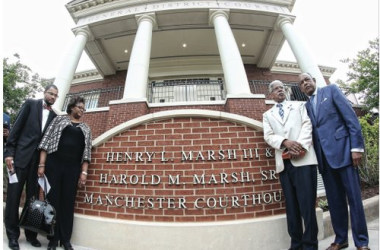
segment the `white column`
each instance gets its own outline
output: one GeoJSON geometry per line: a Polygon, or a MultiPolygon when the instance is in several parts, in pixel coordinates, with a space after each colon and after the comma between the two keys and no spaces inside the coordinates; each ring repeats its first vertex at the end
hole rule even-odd
{"type": "Polygon", "coordinates": [[[214,25],[215,32],[223,69],[227,92],[227,96],[252,96],[249,85],[243,62],[240,54],[238,46],[236,42],[233,34],[228,22],[229,12],[228,10],[210,10],[210,18],[209,16],[210,24],[214,25]]]}
{"type": "Polygon", "coordinates": [[[317,87],[322,87],[326,85],[326,82],[317,64],[314,59],[314,57],[302,39],[295,30],[291,22],[290,18],[282,16],[280,16],[276,26],[280,27],[294,54],[301,69],[303,73],[304,72],[310,73],[316,80],[317,87]]]}
{"type": "Polygon", "coordinates": [[[80,28],[74,31],[75,35],[75,39],[71,47],[65,56],[59,69],[56,77],[54,83],[58,88],[58,95],[60,96],[57,100],[54,105],[55,108],[60,111],[62,110],[66,95],[69,91],[71,83],[83,51],[87,40],[92,36],[88,28],[80,28]]]}
{"type": "Polygon", "coordinates": [[[150,58],[152,38],[152,34],[153,26],[155,23],[155,13],[150,13],[148,14],[140,15],[136,16],[138,27],[131,54],[126,78],[123,99],[146,99],[146,93],[148,81],[148,77],[150,58]]]}

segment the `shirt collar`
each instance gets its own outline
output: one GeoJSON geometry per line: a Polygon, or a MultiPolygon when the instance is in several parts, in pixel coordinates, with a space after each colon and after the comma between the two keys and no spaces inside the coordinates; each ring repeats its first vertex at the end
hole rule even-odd
{"type": "Polygon", "coordinates": [[[284,107],[286,104],[286,100],[285,100],[281,102],[275,102],[277,106],[277,104],[282,104],[284,107]]]}

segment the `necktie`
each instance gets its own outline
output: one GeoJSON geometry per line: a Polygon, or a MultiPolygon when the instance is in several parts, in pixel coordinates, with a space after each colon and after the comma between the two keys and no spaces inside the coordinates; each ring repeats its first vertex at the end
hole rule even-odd
{"type": "Polygon", "coordinates": [[[51,106],[48,106],[45,102],[43,105],[43,108],[48,110],[51,111],[52,110],[51,106]]]}
{"type": "Polygon", "coordinates": [[[314,95],[313,94],[310,98],[310,102],[311,102],[314,114],[315,116],[316,114],[316,96],[314,95]]]}
{"type": "Polygon", "coordinates": [[[279,103],[276,105],[279,109],[279,114],[282,119],[283,119],[284,115],[284,111],[282,107],[284,105],[280,103],[279,103]]]}

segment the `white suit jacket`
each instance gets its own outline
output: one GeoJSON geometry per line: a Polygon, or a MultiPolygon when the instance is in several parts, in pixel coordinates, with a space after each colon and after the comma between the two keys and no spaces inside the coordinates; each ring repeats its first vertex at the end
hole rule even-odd
{"type": "Polygon", "coordinates": [[[283,102],[284,116],[283,120],[280,116],[278,107],[274,106],[263,114],[263,119],[264,139],[269,145],[275,149],[276,171],[278,173],[284,170],[284,165],[282,157],[282,153],[285,148],[281,146],[283,140],[288,139],[296,141],[300,143],[306,151],[306,153],[304,157],[297,159],[292,159],[291,162],[293,166],[298,167],[308,165],[316,165],[318,164],[315,152],[312,143],[312,125],[307,113],[304,102],[285,101],[283,102]]]}

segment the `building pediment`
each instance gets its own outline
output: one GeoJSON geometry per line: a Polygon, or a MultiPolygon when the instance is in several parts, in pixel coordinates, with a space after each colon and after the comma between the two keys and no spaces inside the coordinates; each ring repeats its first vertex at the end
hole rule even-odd
{"type": "MultiPolygon", "coordinates": [[[[265,1],[154,1],[96,0],[80,1],[70,1],[66,6],[77,26],[74,30],[81,27],[86,27],[91,34],[91,39],[86,43],[85,50],[93,63],[101,75],[113,75],[117,71],[124,70],[128,68],[131,53],[138,25],[137,24],[136,15],[152,12],[155,14],[155,27],[152,34],[151,60],[178,59],[200,57],[213,57],[219,60],[220,56],[213,26],[209,22],[209,9],[229,9],[228,21],[240,50],[244,64],[255,64],[262,68],[268,68],[272,67],[285,39],[281,31],[277,27],[278,16],[288,16],[294,21],[291,11],[295,1],[277,1],[273,0],[265,1]]],[[[185,65],[175,64],[180,67],[185,65]]]]}

